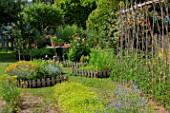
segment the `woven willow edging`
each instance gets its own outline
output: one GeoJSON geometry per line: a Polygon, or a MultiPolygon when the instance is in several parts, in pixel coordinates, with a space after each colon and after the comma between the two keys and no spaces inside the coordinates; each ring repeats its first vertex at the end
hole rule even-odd
{"type": "Polygon", "coordinates": [[[68,76],[66,75],[59,77],[53,77],[45,79],[41,79],[31,80],[20,81],[19,79],[17,82],[17,86],[23,88],[30,88],[43,87],[52,86],[56,84],[56,83],[60,83],[64,81],[68,81],[68,76]]]}
{"type": "Polygon", "coordinates": [[[72,73],[78,75],[80,75],[92,78],[105,78],[110,76],[111,70],[101,70],[97,71],[85,70],[80,70],[76,68],[72,68],[72,73]]]}
{"type": "Polygon", "coordinates": [[[65,67],[73,67],[86,66],[87,64],[88,63],[75,62],[63,61],[64,68],[65,67]]]}

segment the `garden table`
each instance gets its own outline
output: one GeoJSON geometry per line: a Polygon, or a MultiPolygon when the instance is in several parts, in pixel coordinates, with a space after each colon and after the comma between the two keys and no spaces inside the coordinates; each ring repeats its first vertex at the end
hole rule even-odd
{"type": "Polygon", "coordinates": [[[52,47],[54,46],[49,46],[46,48],[52,49],[56,49],[56,55],[59,59],[59,61],[63,61],[62,54],[62,49],[66,49],[71,47],[69,46],[58,46],[52,47]]]}

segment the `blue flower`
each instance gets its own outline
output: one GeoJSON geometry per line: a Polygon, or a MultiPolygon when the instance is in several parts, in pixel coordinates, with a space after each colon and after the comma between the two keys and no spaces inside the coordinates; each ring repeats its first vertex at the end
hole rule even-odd
{"type": "Polygon", "coordinates": [[[120,103],[115,106],[119,107],[117,108],[120,109],[122,108],[122,104],[120,103]]]}

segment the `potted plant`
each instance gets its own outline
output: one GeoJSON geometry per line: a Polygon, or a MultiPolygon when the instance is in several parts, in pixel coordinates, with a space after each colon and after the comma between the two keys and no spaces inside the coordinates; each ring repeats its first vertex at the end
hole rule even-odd
{"type": "Polygon", "coordinates": [[[64,42],[62,39],[57,39],[57,42],[58,46],[62,46],[64,42]]]}
{"type": "Polygon", "coordinates": [[[52,47],[55,47],[57,43],[56,39],[57,41],[57,39],[56,35],[53,35],[50,39],[52,47]]]}

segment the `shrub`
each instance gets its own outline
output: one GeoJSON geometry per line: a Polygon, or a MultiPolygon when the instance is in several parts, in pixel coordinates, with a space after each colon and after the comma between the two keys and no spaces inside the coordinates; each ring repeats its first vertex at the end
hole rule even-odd
{"type": "Polygon", "coordinates": [[[85,67],[81,67],[81,69],[90,70],[108,70],[112,69],[113,66],[115,62],[114,61],[114,56],[115,58],[114,51],[113,49],[102,49],[104,50],[100,49],[102,50],[96,49],[91,49],[89,64],[85,67]]]}
{"type": "Polygon", "coordinates": [[[16,80],[17,76],[12,76],[9,78],[7,74],[4,74],[0,76],[0,97],[2,97],[2,98],[6,103],[4,109],[3,107],[3,112],[6,113],[10,113],[17,112],[17,111],[19,108],[21,104],[19,98],[20,100],[21,89],[16,86],[16,80]],[[9,82],[8,80],[10,79],[11,81],[9,85],[9,82]]]}
{"type": "Polygon", "coordinates": [[[64,82],[66,83],[62,83],[55,86],[55,95],[58,101],[60,107],[62,107],[63,111],[66,113],[70,112],[71,113],[87,113],[91,112],[93,113],[98,111],[99,110],[103,110],[104,108],[101,101],[99,101],[97,94],[91,91],[89,87],[83,86],[83,85],[79,83],[70,82],[64,82]]]}
{"type": "Polygon", "coordinates": [[[83,33],[83,29],[78,27],[79,26],[73,25],[67,25],[63,27],[58,27],[56,31],[57,31],[56,34],[57,37],[63,39],[65,43],[66,42],[69,43],[72,39],[74,37],[72,37],[75,33],[82,34],[83,33]]]}
{"type": "Polygon", "coordinates": [[[35,72],[37,68],[36,64],[35,64],[31,62],[24,61],[20,61],[18,62],[10,65],[5,69],[5,73],[9,75],[9,76],[13,76],[14,75],[18,76],[18,79],[22,79],[23,80],[27,79],[27,76],[30,75],[34,75],[35,72]]]}
{"type": "MultiPolygon", "coordinates": [[[[39,59],[37,60],[33,60],[33,62],[37,64],[37,68],[38,67],[36,71],[36,76],[35,74],[34,78],[38,79],[43,79],[47,78],[60,76],[62,73],[62,71],[60,67],[56,62],[52,61],[49,60],[49,61],[39,59]]],[[[33,78],[34,77],[29,76],[31,77],[29,78],[33,78]]]]}
{"type": "Polygon", "coordinates": [[[86,56],[89,55],[90,51],[90,49],[87,42],[86,43],[86,38],[84,38],[84,37],[77,34],[74,36],[73,37],[73,41],[71,43],[71,47],[68,54],[68,59],[71,61],[75,62],[79,62],[82,55],[86,56]]]}

